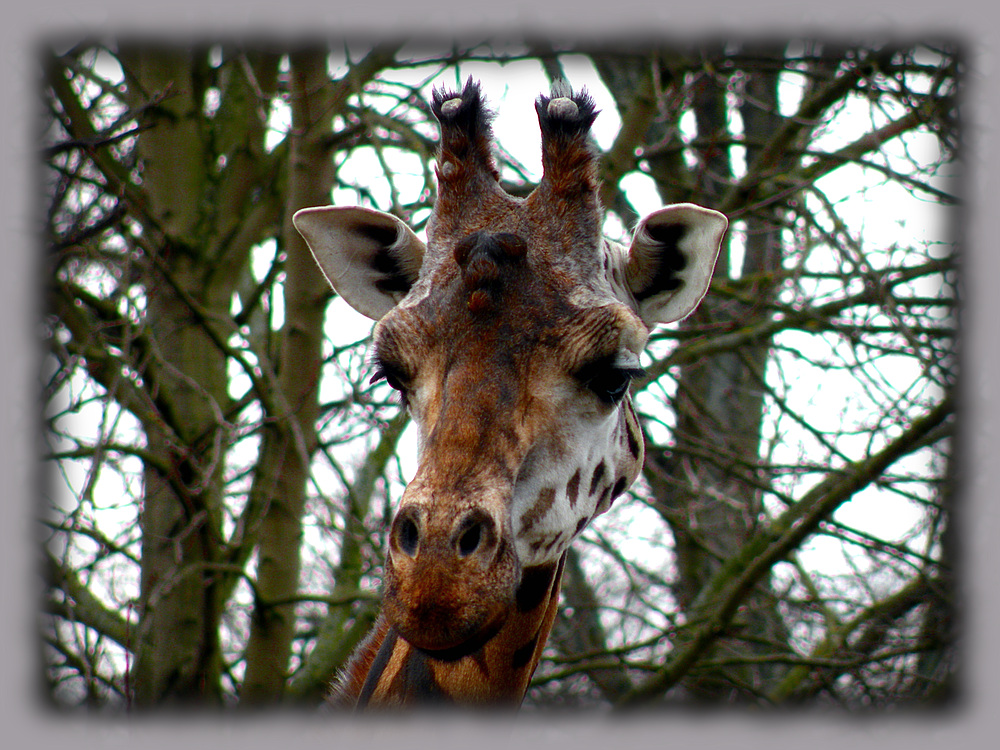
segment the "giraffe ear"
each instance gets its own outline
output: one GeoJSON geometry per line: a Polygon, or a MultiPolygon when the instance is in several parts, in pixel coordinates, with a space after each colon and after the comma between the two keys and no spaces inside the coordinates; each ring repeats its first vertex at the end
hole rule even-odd
{"type": "Polygon", "coordinates": [[[299,210],[292,217],[293,224],[305,240],[321,270],[334,290],[357,311],[377,321],[403,299],[419,275],[426,246],[403,221],[393,215],[362,207],[321,206],[299,210]]]}
{"type": "Polygon", "coordinates": [[[696,308],[708,289],[724,235],[729,221],[722,213],[691,204],[675,204],[658,210],[644,217],[635,230],[625,267],[625,277],[633,296],[638,304],[640,317],[650,326],[682,319],[696,308]]]}

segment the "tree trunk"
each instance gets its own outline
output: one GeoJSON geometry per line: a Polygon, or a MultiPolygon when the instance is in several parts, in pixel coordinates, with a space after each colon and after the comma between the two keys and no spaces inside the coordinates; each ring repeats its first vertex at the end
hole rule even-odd
{"type": "Polygon", "coordinates": [[[160,422],[146,425],[147,451],[157,459],[146,464],[141,522],[143,530],[140,611],[135,664],[131,677],[136,704],[143,706],[176,701],[218,701],[220,667],[214,573],[214,541],[219,535],[224,441],[222,415],[228,403],[225,357],[214,343],[209,327],[228,314],[230,291],[225,278],[209,280],[203,272],[203,257],[196,238],[203,222],[204,168],[197,124],[201,105],[194,76],[194,53],[152,50],[122,52],[123,64],[134,79],[129,87],[131,107],[142,107],[149,98],[168,92],[155,111],[151,126],[137,142],[144,188],[149,200],[144,234],[148,256],[147,318],[153,346],[141,375],[159,385],[154,396],[160,422]]]}
{"type": "Polygon", "coordinates": [[[295,621],[293,600],[298,590],[301,556],[302,522],[310,458],[316,446],[316,424],[318,416],[318,387],[322,357],[323,319],[330,292],[304,241],[291,224],[291,215],[300,208],[329,203],[334,178],[333,161],[324,142],[332,131],[331,88],[327,74],[325,50],[315,49],[291,55],[290,78],[292,116],[291,155],[283,239],[287,251],[285,289],[285,321],[281,337],[278,380],[286,412],[267,426],[261,452],[263,475],[273,477],[259,536],[254,612],[246,655],[246,670],[241,699],[247,704],[276,701],[282,697],[288,672],[295,621]]]}
{"type": "MultiPolygon", "coordinates": [[[[691,610],[701,590],[727,559],[753,536],[762,511],[760,485],[767,480],[759,468],[764,389],[762,380],[771,339],[763,338],[732,352],[721,352],[684,365],[679,369],[675,411],[674,447],[668,451],[649,444],[646,475],[657,499],[657,506],[673,531],[678,569],[673,591],[689,622],[698,621],[699,613],[691,610]]],[[[765,317],[774,292],[769,280],[782,260],[780,226],[770,210],[747,214],[745,251],[738,277],[753,280],[740,301],[709,293],[697,311],[680,325],[691,331],[730,330],[765,317]]],[[[724,184],[732,173],[728,149],[715,145],[727,140],[725,82],[705,73],[693,88],[699,147],[698,192],[710,206],[718,204],[724,184]]],[[[787,650],[784,629],[767,586],[760,586],[741,609],[736,630],[717,642],[713,656],[737,657],[787,650]]],[[[695,698],[710,701],[745,699],[762,691],[775,676],[774,669],[766,666],[708,668],[688,676],[683,685],[695,698]]],[[[777,126],[777,76],[765,71],[754,71],[749,80],[747,103],[741,108],[749,161],[777,126]]],[[[714,273],[718,281],[731,281],[731,243],[726,242],[714,273]]],[[[685,635],[682,627],[676,643],[683,645],[685,635]]]]}

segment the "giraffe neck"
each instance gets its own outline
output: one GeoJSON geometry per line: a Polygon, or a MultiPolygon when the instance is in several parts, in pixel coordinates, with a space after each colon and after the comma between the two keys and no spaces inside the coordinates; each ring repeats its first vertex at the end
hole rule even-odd
{"type": "Polygon", "coordinates": [[[386,618],[380,615],[370,635],[347,666],[333,700],[337,704],[360,709],[440,703],[453,703],[518,706],[522,700],[554,622],[565,558],[565,554],[556,562],[525,569],[517,592],[515,608],[500,629],[485,642],[463,653],[436,655],[415,648],[399,636],[386,618]]]}

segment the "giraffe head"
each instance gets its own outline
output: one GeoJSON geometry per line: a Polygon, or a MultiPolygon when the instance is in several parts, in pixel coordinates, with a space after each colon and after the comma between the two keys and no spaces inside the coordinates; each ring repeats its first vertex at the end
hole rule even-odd
{"type": "Polygon", "coordinates": [[[399,392],[419,430],[419,464],[391,524],[384,587],[384,613],[402,637],[421,650],[449,659],[470,653],[496,633],[523,602],[523,571],[554,563],[583,528],[634,481],[642,464],[642,439],[629,396],[629,382],[641,375],[640,358],[651,326],[687,316],[707,290],[728,220],[717,212],[687,204],[666,207],[642,219],[628,248],[606,241],[602,234],[603,213],[598,198],[597,161],[587,137],[596,114],[592,98],[559,84],[535,102],[542,134],[543,178],[525,200],[503,191],[492,155],[490,120],[477,84],[470,81],[460,93],[434,92],[431,108],[442,126],[436,173],[439,188],[425,243],[399,218],[366,208],[327,206],[300,210],[293,219],[333,288],[357,310],[377,321],[373,337],[376,374],[399,392]]]}

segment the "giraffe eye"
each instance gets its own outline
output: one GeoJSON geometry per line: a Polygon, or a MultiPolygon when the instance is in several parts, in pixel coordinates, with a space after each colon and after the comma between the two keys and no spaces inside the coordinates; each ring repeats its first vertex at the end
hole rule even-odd
{"type": "Polygon", "coordinates": [[[375,363],[375,369],[373,374],[368,383],[373,384],[384,380],[390,387],[399,392],[405,400],[408,389],[407,386],[408,378],[399,367],[377,357],[375,363]]]}
{"type": "Polygon", "coordinates": [[[380,368],[374,373],[369,382],[371,385],[384,380],[389,386],[398,391],[403,391],[404,389],[398,376],[387,370],[380,368]]]}
{"type": "Polygon", "coordinates": [[[582,368],[576,375],[577,379],[603,402],[609,405],[617,404],[624,398],[633,379],[641,377],[646,374],[644,370],[638,367],[619,364],[615,356],[607,356],[594,361],[582,368]]]}

